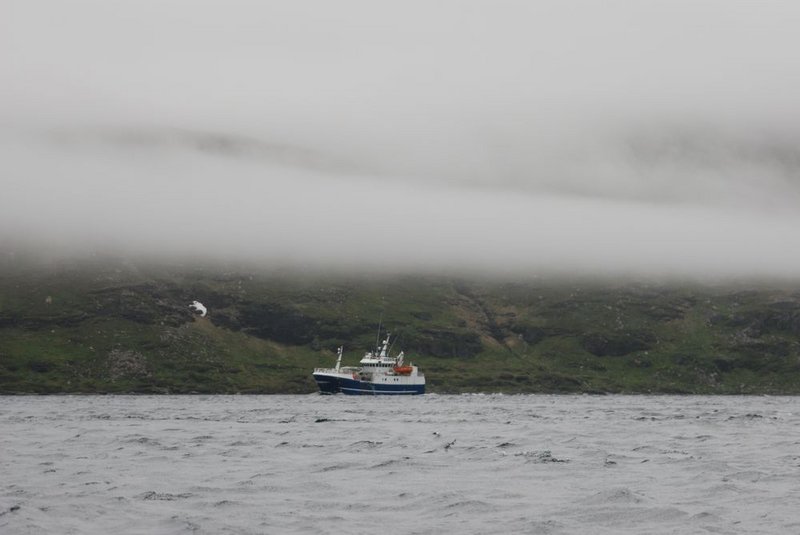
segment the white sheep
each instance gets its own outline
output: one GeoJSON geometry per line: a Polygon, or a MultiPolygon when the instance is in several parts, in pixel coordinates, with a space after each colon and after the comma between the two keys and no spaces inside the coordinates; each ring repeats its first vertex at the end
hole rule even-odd
{"type": "Polygon", "coordinates": [[[194,301],[188,306],[191,308],[196,312],[200,313],[201,317],[205,317],[207,313],[207,309],[203,304],[198,301],[194,301]]]}

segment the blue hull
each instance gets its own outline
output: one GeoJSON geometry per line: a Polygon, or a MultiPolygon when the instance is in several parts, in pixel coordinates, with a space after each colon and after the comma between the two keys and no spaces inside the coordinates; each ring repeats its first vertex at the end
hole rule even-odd
{"type": "Polygon", "coordinates": [[[378,384],[350,379],[340,378],[336,378],[328,376],[314,376],[322,394],[342,393],[348,395],[417,395],[424,394],[425,390],[425,384],[402,385],[400,384],[378,384]]]}

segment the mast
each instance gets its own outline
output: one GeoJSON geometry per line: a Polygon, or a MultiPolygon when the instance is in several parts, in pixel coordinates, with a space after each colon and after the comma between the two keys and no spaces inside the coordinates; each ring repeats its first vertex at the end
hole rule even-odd
{"type": "Polygon", "coordinates": [[[376,351],[380,344],[380,335],[382,327],[382,325],[383,311],[382,311],[380,316],[378,328],[376,338],[376,351]]]}
{"type": "Polygon", "coordinates": [[[338,372],[340,371],[340,367],[343,353],[343,346],[338,347],[338,356],[335,368],[335,371],[338,372]]]}
{"type": "Polygon", "coordinates": [[[390,336],[390,333],[387,332],[387,337],[383,342],[380,352],[379,357],[382,358],[386,357],[388,354],[388,348],[390,336]]]}

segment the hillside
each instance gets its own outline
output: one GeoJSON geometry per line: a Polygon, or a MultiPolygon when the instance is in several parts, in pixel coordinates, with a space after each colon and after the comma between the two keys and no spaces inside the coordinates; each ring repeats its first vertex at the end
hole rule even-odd
{"type": "Polygon", "coordinates": [[[198,268],[191,265],[134,265],[129,262],[31,264],[16,258],[6,258],[0,266],[0,393],[121,392],[172,393],[308,393],[316,391],[310,373],[314,367],[332,365],[337,345],[345,345],[345,363],[355,364],[364,350],[374,347],[379,322],[398,336],[397,346],[426,372],[430,392],[555,392],[800,393],[800,287],[715,287],[709,286],[536,281],[508,283],[416,276],[353,278],[280,272],[265,273],[239,268],[198,268]],[[196,317],[186,305],[197,298],[210,309],[207,318],[196,317]]]}

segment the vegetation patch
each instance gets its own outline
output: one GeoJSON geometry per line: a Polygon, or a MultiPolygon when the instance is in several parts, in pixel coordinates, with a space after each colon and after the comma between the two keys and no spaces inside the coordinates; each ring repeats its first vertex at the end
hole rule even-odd
{"type": "Polygon", "coordinates": [[[334,364],[337,346],[345,346],[344,365],[356,365],[364,351],[375,348],[380,333],[393,332],[394,352],[401,350],[425,372],[429,392],[576,392],[749,393],[800,394],[800,293],[796,287],[704,287],[696,285],[611,284],[535,281],[507,283],[431,277],[337,277],[259,272],[242,268],[217,269],[161,265],[133,265],[129,262],[52,265],[16,265],[7,260],[0,274],[0,392],[307,393],[317,390],[310,371],[334,364]],[[187,305],[197,299],[208,307],[208,317],[195,316],[187,305]]]}

